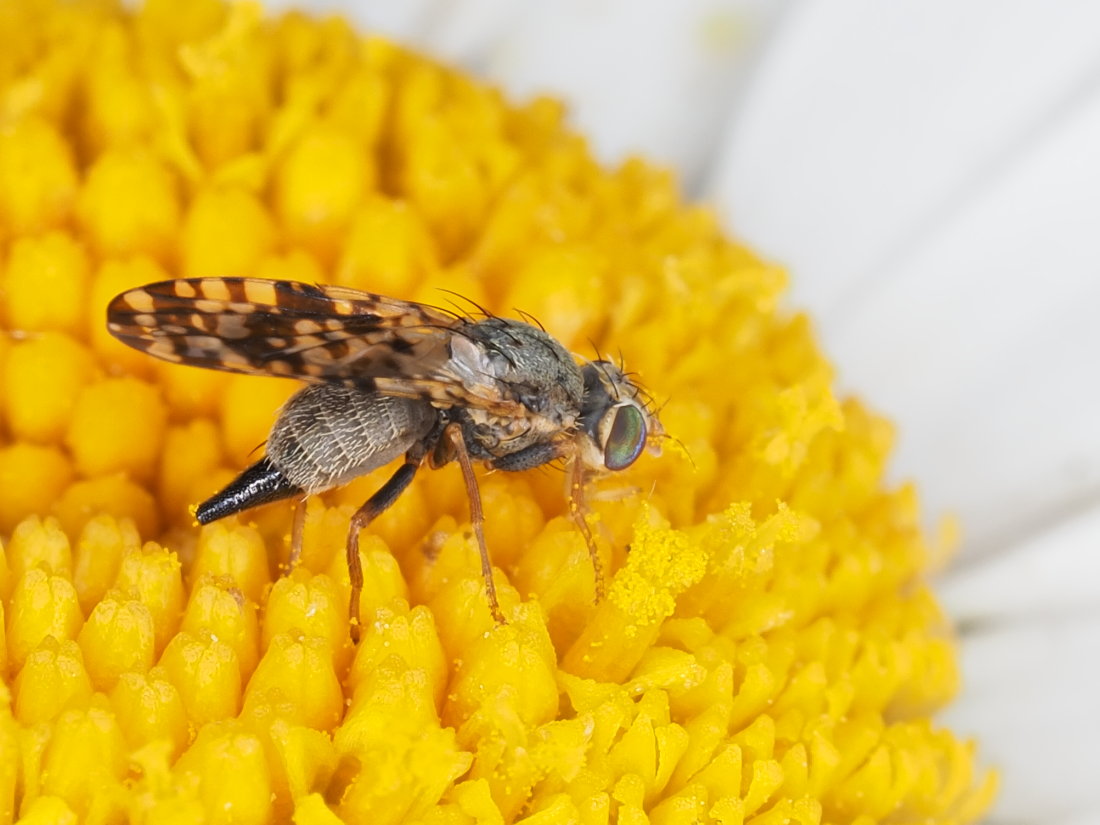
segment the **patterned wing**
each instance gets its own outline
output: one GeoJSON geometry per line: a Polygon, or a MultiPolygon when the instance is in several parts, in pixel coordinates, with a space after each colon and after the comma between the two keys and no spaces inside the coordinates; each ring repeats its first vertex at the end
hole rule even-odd
{"type": "Polygon", "coordinates": [[[452,357],[452,340],[467,322],[441,310],[342,287],[250,278],[202,278],[165,281],[130,290],[115,297],[107,308],[108,330],[128,346],[168,361],[245,374],[292,377],[314,382],[338,382],[391,395],[426,399],[439,406],[476,405],[501,415],[521,415],[520,405],[504,396],[495,382],[456,372],[452,357]]]}

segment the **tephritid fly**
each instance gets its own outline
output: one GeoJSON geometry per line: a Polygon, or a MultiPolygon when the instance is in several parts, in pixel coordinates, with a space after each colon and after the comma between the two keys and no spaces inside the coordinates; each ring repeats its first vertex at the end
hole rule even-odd
{"type": "MultiPolygon", "coordinates": [[[[585,520],[584,485],[591,476],[627,468],[664,433],[637,385],[620,367],[606,360],[578,362],[554,337],[526,322],[496,317],[471,318],[424,305],[339,287],[247,278],[170,279],[116,295],[108,309],[108,328],[121,342],[167,361],[247,374],[292,377],[308,382],[282,409],[267,441],[266,455],[197,509],[198,521],[205,523],[278,499],[306,497],[341,485],[404,455],[404,464],[352,517],[346,546],[352,591],[349,608],[353,638],[358,636],[359,598],[363,582],[358,548],[359,532],[398,498],[425,460],[433,469],[456,459],[464,475],[491,613],[502,622],[482,527],[482,508],[472,461],[483,461],[497,470],[521,471],[563,459],[570,474],[570,511],[586,541],[596,572],[597,594],[603,586],[595,543],[585,520]]],[[[301,551],[303,507],[299,506],[292,538],[291,565],[301,551]]]]}

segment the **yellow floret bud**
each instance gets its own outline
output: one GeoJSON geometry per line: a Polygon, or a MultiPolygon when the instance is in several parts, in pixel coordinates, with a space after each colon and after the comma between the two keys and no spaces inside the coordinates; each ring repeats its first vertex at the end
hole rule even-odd
{"type": "Polygon", "coordinates": [[[99,515],[87,521],[81,532],[74,551],[73,572],[73,581],[83,610],[86,616],[115,582],[125,551],[138,551],[141,545],[140,537],[132,521],[116,519],[108,515],[99,515]]]}
{"type": "Polygon", "coordinates": [[[288,151],[274,174],[274,206],[289,239],[312,252],[325,262],[332,259],[353,211],[373,185],[374,171],[371,155],[355,137],[331,126],[319,125],[306,130],[288,151]]]}
{"type": "Polygon", "coordinates": [[[324,271],[316,258],[305,251],[300,249],[293,249],[281,254],[274,254],[267,257],[261,262],[255,276],[275,280],[289,280],[307,283],[318,283],[324,280],[324,271]]]}
{"type": "Polygon", "coordinates": [[[21,758],[17,726],[7,706],[7,697],[0,698],[0,821],[7,823],[14,821],[15,815],[16,790],[21,758]]]}
{"type": "Polygon", "coordinates": [[[4,321],[10,328],[23,331],[55,330],[79,334],[84,318],[89,277],[89,264],[83,248],[67,235],[57,231],[42,236],[22,238],[13,244],[7,262],[0,277],[0,291],[5,292],[4,321]]]}
{"type": "Polygon", "coordinates": [[[371,674],[391,656],[399,657],[408,668],[423,672],[432,692],[435,705],[441,708],[448,677],[448,663],[434,625],[432,613],[422,605],[410,610],[401,602],[398,609],[377,609],[373,621],[367,624],[364,635],[355,653],[355,658],[347,678],[347,683],[352,695],[356,694],[360,685],[369,682],[371,674]]]}
{"type": "Polygon", "coordinates": [[[630,556],[613,583],[607,600],[601,604],[580,636],[565,656],[562,667],[571,673],[604,680],[619,681],[626,677],[651,645],[659,632],[660,622],[674,611],[676,598],[682,591],[702,578],[707,562],[705,550],[677,531],[651,527],[644,516],[636,526],[630,556]]]}
{"type": "Polygon", "coordinates": [[[204,576],[225,577],[232,581],[246,599],[259,603],[263,589],[271,582],[266,547],[260,533],[255,528],[219,522],[205,527],[201,531],[191,575],[195,581],[200,581],[204,576]]]}
{"type": "Polygon", "coordinates": [[[99,255],[124,257],[128,255],[145,254],[158,261],[170,260],[179,230],[180,210],[175,182],[169,171],[149,153],[119,150],[101,154],[89,171],[78,201],[78,218],[92,247],[99,255]]]}
{"type": "Polygon", "coordinates": [[[276,793],[276,805],[289,809],[292,802],[297,809],[312,789],[327,786],[337,766],[339,757],[330,737],[323,732],[290,724],[281,719],[271,724],[269,745],[275,756],[272,777],[276,793]]]}
{"type": "Polygon", "coordinates": [[[9,613],[7,617],[9,664],[18,670],[29,656],[49,635],[58,640],[74,639],[83,621],[75,590],[68,578],[50,574],[38,567],[27,571],[17,580],[10,599],[9,613]]]}
{"type": "Polygon", "coordinates": [[[107,30],[95,45],[95,53],[88,66],[89,72],[85,80],[87,89],[83,98],[86,102],[82,120],[82,132],[89,144],[98,152],[111,148],[138,144],[149,136],[156,122],[156,111],[153,91],[141,80],[136,68],[137,56],[132,53],[132,43],[122,28],[112,28],[107,30]]]}
{"type": "Polygon", "coordinates": [[[255,604],[247,600],[231,580],[225,577],[207,577],[194,586],[181,625],[181,630],[197,636],[208,635],[226,643],[232,647],[237,657],[243,679],[247,680],[252,674],[259,657],[259,631],[255,604]]]}
{"type": "Polygon", "coordinates": [[[78,396],[66,439],[79,471],[89,476],[104,475],[124,470],[143,482],[152,477],[160,451],[166,420],[166,411],[158,393],[145,383],[133,378],[119,378],[104,381],[88,387],[78,396]]]}
{"type": "MultiPolygon", "coordinates": [[[[8,597],[11,596],[11,588],[14,583],[11,571],[11,567],[8,563],[8,553],[4,551],[3,541],[0,541],[0,609],[3,605],[8,603],[8,597]]],[[[0,637],[3,637],[3,628],[0,626],[0,637]]]]}
{"type": "Polygon", "coordinates": [[[182,751],[189,739],[189,723],[179,691],[166,677],[162,668],[155,668],[147,673],[128,672],[120,675],[114,688],[110,693],[111,703],[125,738],[135,750],[151,742],[165,740],[169,742],[172,756],[177,756],[182,751]]]}
{"type": "MultiPolygon", "coordinates": [[[[408,585],[402,574],[399,564],[382,540],[376,536],[365,536],[359,540],[360,562],[363,570],[364,586],[360,599],[360,623],[368,622],[377,610],[390,604],[395,599],[404,599],[408,597],[408,585]]],[[[328,575],[350,594],[350,579],[344,550],[347,540],[340,542],[328,568],[328,575]]]]}
{"type": "Polygon", "coordinates": [[[51,574],[71,577],[72,565],[72,553],[68,537],[60,528],[58,521],[53,518],[47,518],[43,521],[36,516],[30,516],[19,524],[12,532],[10,541],[6,549],[8,565],[13,576],[17,579],[30,569],[39,568],[51,574]]]}
{"type": "Polygon", "coordinates": [[[65,491],[73,476],[71,464],[64,453],[55,447],[39,446],[23,443],[19,443],[0,448],[0,490],[5,491],[0,498],[0,532],[9,532],[28,515],[35,513],[48,513],[53,503],[65,491]]]}
{"type": "Polygon", "coordinates": [[[336,270],[336,281],[343,285],[395,295],[410,294],[423,280],[436,272],[439,267],[435,241],[419,214],[408,203],[371,195],[355,213],[345,236],[336,270]]]}
{"type": "Polygon", "coordinates": [[[348,624],[344,616],[347,596],[346,591],[338,588],[331,578],[323,574],[312,576],[304,568],[299,568],[290,575],[276,581],[267,598],[263,628],[263,648],[268,648],[274,638],[283,634],[324,639],[332,652],[342,650],[348,638],[348,624]]]}
{"type": "Polygon", "coordinates": [[[598,334],[594,327],[585,323],[584,307],[607,300],[600,295],[604,280],[604,269],[608,264],[605,257],[596,251],[584,248],[574,249],[567,246],[556,245],[540,250],[534,250],[519,272],[515,273],[509,280],[510,287],[501,300],[505,306],[542,306],[539,320],[568,346],[582,346],[586,337],[591,338],[598,334]]]}
{"type": "Polygon", "coordinates": [[[21,825],[78,825],[79,820],[77,815],[65,801],[55,796],[37,796],[27,807],[25,812],[18,820],[21,825]]]}
{"type": "Polygon", "coordinates": [[[72,147],[52,124],[33,116],[16,120],[14,127],[6,125],[0,132],[0,211],[0,224],[13,233],[28,234],[63,225],[72,211],[78,184],[78,174],[74,164],[72,147]]]}
{"type": "Polygon", "coordinates": [[[211,636],[179,632],[172,638],[159,662],[167,677],[178,689],[189,719],[195,726],[235,716],[240,708],[241,698],[241,672],[236,654],[231,646],[211,636]]]}
{"type": "Polygon", "coordinates": [[[160,651],[179,625],[184,603],[184,592],[180,574],[180,563],[175,554],[150,541],[139,549],[126,549],[114,586],[129,598],[136,599],[148,608],[153,618],[156,638],[156,649],[160,651]]]}
{"type": "Polygon", "coordinates": [[[243,730],[238,722],[228,722],[218,725],[208,725],[201,730],[196,740],[175,766],[174,771],[184,785],[193,787],[207,814],[210,825],[246,825],[269,822],[272,802],[271,779],[263,747],[259,739],[243,730]]]}
{"type": "Polygon", "coordinates": [[[260,456],[258,449],[264,444],[280,406],[301,387],[293,381],[272,380],[247,376],[231,376],[222,391],[220,406],[224,446],[233,465],[240,467],[257,460],[260,456]]]}
{"type": "Polygon", "coordinates": [[[273,248],[275,234],[270,217],[256,196],[240,188],[226,187],[217,189],[207,189],[195,196],[183,225],[182,250],[183,274],[187,277],[224,277],[253,275],[258,264],[273,248]]]}
{"type": "Polygon", "coordinates": [[[157,534],[160,526],[160,516],[154,499],[145,487],[120,472],[108,476],[72,483],[51,509],[70,535],[77,535],[96,514],[105,514],[118,519],[129,519],[135,524],[139,533],[143,535],[157,534]]]}
{"type": "MultiPolygon", "coordinates": [[[[194,418],[209,416],[216,416],[229,376],[222,372],[196,369],[157,360],[152,365],[158,378],[162,393],[172,421],[193,423],[194,418]]],[[[214,447],[220,447],[220,431],[211,442],[214,447]]],[[[164,451],[167,457],[169,449],[167,444],[164,451]]]]}
{"type": "Polygon", "coordinates": [[[544,513],[530,494],[529,489],[521,480],[518,485],[508,478],[497,477],[485,480],[481,487],[482,504],[486,512],[500,513],[500,517],[487,522],[484,527],[487,544],[494,548],[493,558],[494,563],[506,569],[519,562],[527,554],[530,544],[542,532],[545,525],[544,513]]]}
{"type": "Polygon", "coordinates": [[[314,729],[329,730],[334,728],[342,716],[344,703],[340,683],[333,669],[331,649],[327,640],[309,636],[295,636],[282,632],[271,640],[250,681],[244,697],[245,713],[253,702],[272,701],[275,697],[293,707],[295,716],[286,721],[314,729]]]}
{"type": "Polygon", "coordinates": [[[465,732],[467,727],[477,730],[483,727],[505,729],[517,721],[525,727],[534,727],[554,718],[558,703],[558,689],[555,677],[556,665],[554,651],[539,611],[525,603],[513,614],[508,624],[497,627],[469,646],[462,648],[460,662],[452,679],[443,713],[443,720],[465,732]]]}
{"type": "Polygon", "coordinates": [[[102,691],[109,691],[123,672],[146,672],[154,665],[155,641],[153,618],[148,608],[140,602],[113,597],[108,593],[94,608],[80,632],[78,642],[84,654],[88,671],[96,688],[102,691]]]}
{"type": "Polygon", "coordinates": [[[13,436],[28,441],[45,443],[57,442],[69,426],[77,399],[88,382],[94,379],[93,360],[89,352],[77,342],[62,333],[46,333],[13,345],[7,355],[0,391],[10,399],[5,408],[7,423],[13,436]]]}
{"type": "Polygon", "coordinates": [[[123,815],[124,783],[127,767],[123,738],[112,713],[96,706],[85,709],[65,711],[58,719],[42,762],[42,791],[48,795],[55,795],[65,801],[83,821],[109,821],[123,815]]]}
{"type": "Polygon", "coordinates": [[[346,820],[358,821],[369,815],[379,822],[396,822],[406,815],[416,816],[439,800],[446,787],[470,768],[471,755],[458,749],[453,730],[440,728],[432,697],[432,689],[423,671],[407,668],[394,657],[384,662],[358,692],[333,740],[338,750],[359,765],[375,765],[376,769],[356,772],[353,780],[343,794],[338,810],[346,820]]]}
{"type": "Polygon", "coordinates": [[[196,500],[196,491],[210,488],[212,474],[221,466],[222,456],[219,431],[211,420],[200,418],[183,425],[169,426],[165,434],[164,443],[158,474],[159,499],[167,520],[173,523],[190,524],[192,517],[190,509],[196,500]]]}
{"type": "Polygon", "coordinates": [[[92,684],[83,662],[80,649],[74,641],[59,642],[49,635],[27,658],[15,682],[14,714],[21,724],[28,726],[53,719],[65,709],[84,706],[92,695],[92,684]]]}
{"type": "Polygon", "coordinates": [[[294,825],[342,825],[342,821],[332,810],[328,808],[321,794],[314,793],[302,798],[295,808],[293,820],[294,825]]]}

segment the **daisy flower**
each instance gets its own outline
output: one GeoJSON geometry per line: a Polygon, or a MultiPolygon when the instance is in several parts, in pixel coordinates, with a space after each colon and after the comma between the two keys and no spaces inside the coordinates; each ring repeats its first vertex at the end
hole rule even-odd
{"type": "MultiPolygon", "coordinates": [[[[997,696],[942,714],[959,689],[958,645],[937,587],[963,623],[963,662],[1003,664],[1013,628],[998,600],[1015,585],[1039,609],[1044,576],[1002,561],[1043,552],[1068,564],[1086,526],[1069,524],[1015,553],[983,552],[1027,523],[973,519],[981,496],[956,502],[968,531],[960,572],[931,579],[952,553],[951,526],[923,522],[910,474],[925,479],[932,514],[944,511],[950,491],[902,440],[894,476],[886,471],[895,430],[874,408],[903,405],[856,357],[860,308],[886,298],[876,281],[925,284],[916,249],[940,237],[929,217],[922,236],[902,229],[919,208],[884,209],[866,261],[846,259],[838,232],[800,234],[816,205],[842,203],[812,190],[815,172],[838,174],[826,159],[810,162],[813,133],[782,118],[807,54],[821,76],[844,17],[796,6],[706,4],[538,8],[503,3],[411,4],[352,21],[207,1],[123,9],[104,3],[13,0],[0,9],[0,599],[0,821],[52,822],[771,823],[974,822],[988,810],[999,784],[990,762],[1016,772],[1011,740],[998,737],[997,696]],[[433,303],[449,288],[502,315],[528,310],[572,351],[617,350],[659,400],[669,448],[594,486],[593,521],[609,586],[599,600],[585,542],[569,521],[560,472],[479,475],[504,624],[489,614],[460,474],[451,466],[422,476],[361,538],[363,641],[349,642],[344,541],[348,516],[386,477],[377,473],[308,503],[302,564],[288,573],[290,508],[276,504],[199,529],[191,508],[245,465],[295,384],[156,363],[114,342],[103,328],[105,304],[120,290],[169,277],[237,275],[332,283],[433,303]],[[763,145],[792,164],[781,195],[747,158],[763,145]],[[877,277],[845,283],[844,323],[813,292],[860,266],[877,277]],[[709,195],[717,210],[686,201],[673,175],[634,152],[677,168],[688,190],[709,195]],[[819,312],[826,357],[800,304],[819,312]],[[788,229],[781,219],[789,198],[801,205],[788,229]],[[574,102],[571,120],[550,90],[574,102]]],[[[917,320],[880,329],[865,319],[867,359],[902,376],[917,320]]],[[[1083,606],[1091,592],[1084,581],[1067,591],[1083,606]]],[[[943,397],[926,376],[919,399],[943,397]]]]}

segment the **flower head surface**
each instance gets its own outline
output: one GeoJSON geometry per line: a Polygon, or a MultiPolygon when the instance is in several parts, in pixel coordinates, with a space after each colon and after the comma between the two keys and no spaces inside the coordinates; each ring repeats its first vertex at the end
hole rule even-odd
{"type": "Polygon", "coordinates": [[[178,822],[595,823],[973,821],[989,802],[995,779],[975,772],[972,748],[929,721],[958,683],[950,631],[924,581],[939,554],[919,532],[914,490],[882,484],[891,428],[855,400],[838,400],[806,319],[778,310],[784,275],[723,236],[709,212],[681,204],[670,176],[637,160],[603,171],[547,98],[512,107],[496,91],[381,40],[357,36],[341,19],[264,18],[253,5],[151,3],[133,15],[104,4],[16,0],[0,14],[0,324],[0,606],[1,610],[0,821],[178,822]],[[611,581],[598,604],[587,547],[569,521],[559,472],[482,475],[486,530],[507,624],[494,624],[485,600],[461,479],[453,466],[423,476],[362,538],[364,641],[349,644],[344,538],[349,515],[384,481],[384,470],[308,503],[302,564],[287,575],[289,508],[278,504],[196,530],[190,509],[247,462],[295,384],[159,364],[119,345],[104,330],[105,303],[121,289],[175,276],[256,276],[330,282],[435,304],[446,287],[499,314],[527,309],[572,350],[617,349],[658,398],[675,445],[599,485],[592,522],[611,581]]]}

